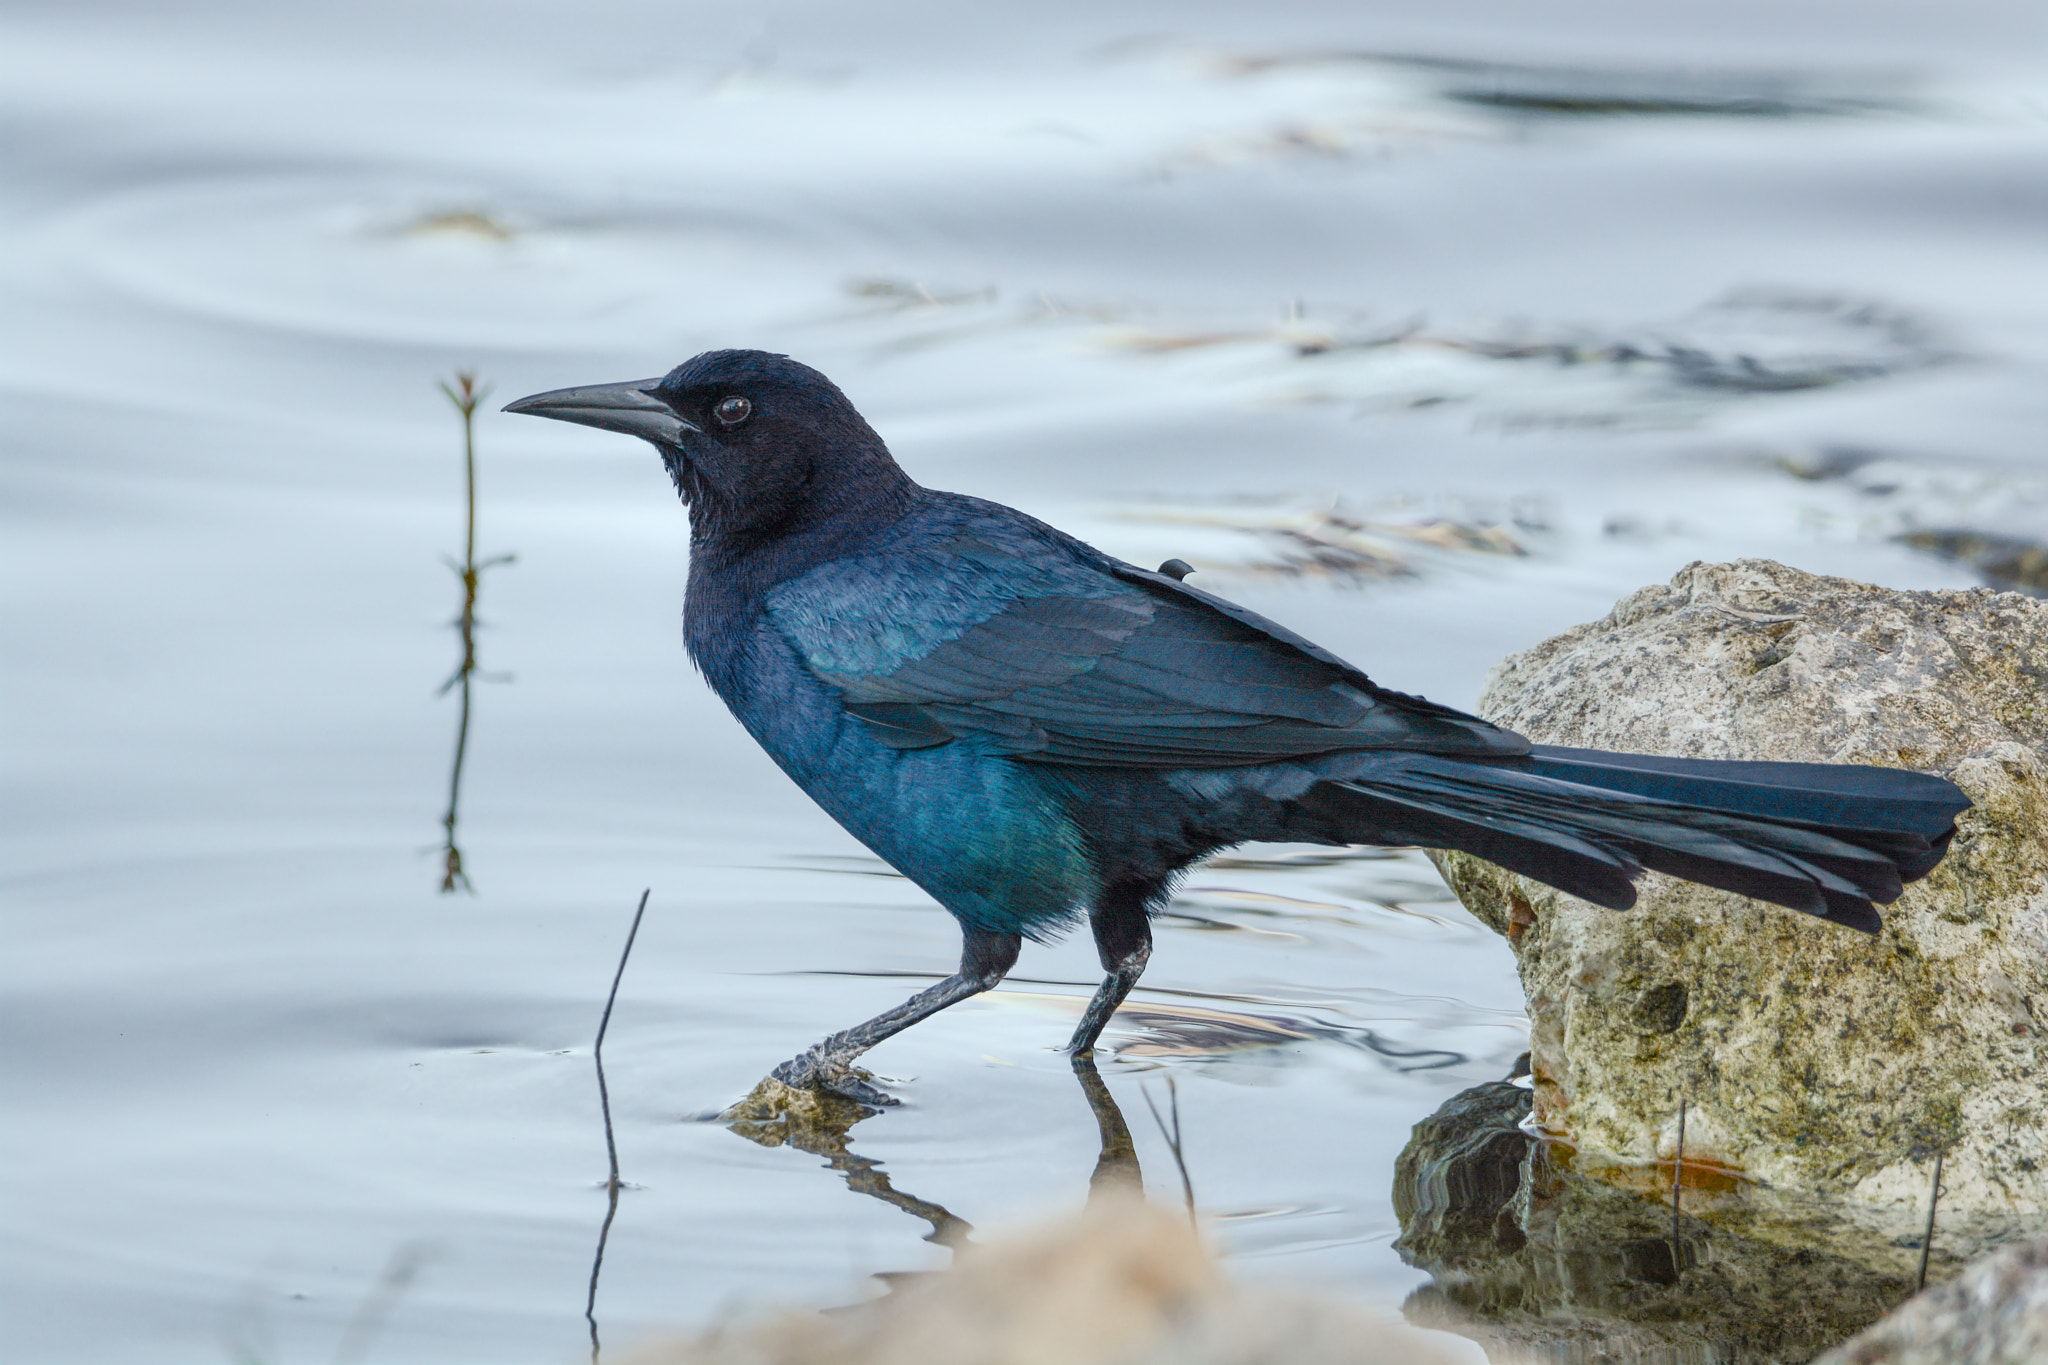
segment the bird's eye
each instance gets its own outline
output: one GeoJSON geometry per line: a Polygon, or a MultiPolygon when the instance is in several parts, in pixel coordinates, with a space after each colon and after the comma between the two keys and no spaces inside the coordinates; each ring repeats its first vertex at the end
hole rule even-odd
{"type": "Polygon", "coordinates": [[[730,396],[721,400],[715,407],[715,415],[720,422],[728,426],[734,426],[744,421],[752,413],[752,404],[747,398],[739,396],[730,396]]]}

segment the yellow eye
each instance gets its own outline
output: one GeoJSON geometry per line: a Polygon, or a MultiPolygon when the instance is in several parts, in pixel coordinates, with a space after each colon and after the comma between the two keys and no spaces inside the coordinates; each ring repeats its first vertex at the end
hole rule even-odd
{"type": "Polygon", "coordinates": [[[715,415],[720,422],[728,426],[733,426],[742,422],[751,414],[752,404],[747,398],[739,396],[730,396],[721,400],[715,407],[715,415]]]}

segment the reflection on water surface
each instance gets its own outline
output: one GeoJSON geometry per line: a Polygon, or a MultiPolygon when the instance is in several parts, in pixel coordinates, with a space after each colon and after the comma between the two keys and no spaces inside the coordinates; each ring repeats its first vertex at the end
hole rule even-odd
{"type": "MultiPolygon", "coordinates": [[[[1403,1227],[1394,1249],[1434,1278],[1403,1305],[1410,1321],[1468,1334],[1499,1358],[1572,1362],[1615,1361],[1709,1365],[1718,1360],[1799,1365],[1866,1326],[1914,1293],[1914,1280],[1894,1265],[1875,1264],[1823,1207],[1800,1208],[1798,1217],[1743,1222],[1741,1202],[1696,1198],[1694,1214],[1574,1170],[1570,1147],[1533,1139],[1522,1126],[1531,1109],[1528,1089],[1495,1081],[1462,1092],[1419,1123],[1395,1167],[1392,1196],[1403,1227]]],[[[1680,1169],[1638,1173],[1700,1195],[1731,1194],[1739,1182],[1724,1167],[1688,1162],[1680,1169]]]]}

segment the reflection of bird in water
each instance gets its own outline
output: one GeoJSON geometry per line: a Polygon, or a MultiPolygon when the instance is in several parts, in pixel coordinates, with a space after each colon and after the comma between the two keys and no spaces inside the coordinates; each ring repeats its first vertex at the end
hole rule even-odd
{"type": "Polygon", "coordinates": [[[798,1090],[772,1077],[764,1079],[749,1096],[732,1106],[720,1117],[734,1133],[767,1147],[788,1146],[824,1158],[827,1166],[841,1174],[851,1190],[883,1201],[932,1224],[926,1240],[954,1248],[964,1244],[972,1226],[943,1207],[895,1189],[878,1162],[851,1151],[850,1128],[876,1111],[868,1105],[828,1090],[798,1090]]]}
{"type": "Polygon", "coordinates": [[[1027,1228],[966,1241],[966,1226],[941,1208],[893,1191],[871,1163],[846,1152],[847,1128],[874,1111],[826,1090],[793,1089],[770,1077],[727,1117],[745,1136],[772,1144],[784,1141],[824,1154],[852,1186],[926,1219],[954,1254],[947,1269],[880,1274],[884,1293],[820,1312],[782,1312],[751,1321],[726,1322],[691,1339],[649,1346],[633,1358],[648,1365],[1000,1365],[1056,1361],[1066,1365],[1265,1365],[1283,1360],[1291,1365],[1449,1365],[1436,1339],[1343,1301],[1300,1288],[1237,1284],[1189,1217],[1138,1197],[1139,1179],[1128,1128],[1085,1054],[1074,1066],[1103,1138],[1086,1208],[1027,1228]]]}
{"type": "Polygon", "coordinates": [[[875,1043],[1002,980],[1027,937],[1046,938],[1086,913],[1107,974],[1071,1040],[1085,1054],[1145,969],[1151,921],[1185,867],[1244,840],[1415,845],[1463,850],[1602,906],[1626,908],[1646,867],[1872,932],[1881,926],[1875,908],[1938,864],[1967,800],[1940,777],[1866,766],[1702,762],[1545,747],[1472,716],[1379,686],[1353,665],[1271,621],[1181,582],[1183,564],[1155,573],[1118,561],[1018,511],[914,484],[841,392],[816,370],[759,351],[701,354],[662,379],[536,394],[508,409],[639,435],[656,446],[691,511],[692,539],[685,631],[690,653],[711,684],[770,755],[838,821],[949,909],[963,926],[963,958],[955,975],[777,1068],[782,1081],[887,1102],[850,1064],[875,1043]]]}
{"type": "MultiPolygon", "coordinates": [[[[796,1089],[771,1076],[721,1116],[733,1132],[767,1147],[787,1145],[824,1158],[828,1167],[842,1174],[850,1190],[879,1199],[932,1224],[926,1240],[956,1249],[965,1243],[972,1226],[943,1207],[895,1189],[878,1162],[854,1153],[850,1146],[850,1128],[876,1111],[870,1107],[826,1089],[796,1089]]],[[[1084,1054],[1074,1058],[1074,1069],[1100,1134],[1100,1153],[1090,1180],[1091,1201],[1105,1196],[1142,1194],[1143,1179],[1129,1127],[1090,1056],[1084,1054]]]]}
{"type": "MultiPolygon", "coordinates": [[[[846,1306],[735,1323],[634,1356],[648,1365],[906,1365],[934,1360],[979,1365],[1052,1360],[1068,1365],[1261,1365],[1282,1360],[1292,1365],[1449,1365],[1437,1338],[1308,1289],[1237,1283],[1189,1215],[1146,1201],[1129,1130],[1090,1058],[1082,1053],[1073,1065],[1102,1137],[1086,1209],[1025,1229],[967,1240],[968,1227],[942,1208],[893,1190],[872,1163],[847,1151],[847,1130],[874,1111],[827,1090],[794,1089],[770,1077],[725,1118],[750,1139],[818,1152],[857,1189],[932,1223],[932,1236],[955,1252],[947,1269],[879,1274],[884,1293],[846,1306]]],[[[1170,1146],[1176,1132],[1161,1121],[1170,1146]]]]}

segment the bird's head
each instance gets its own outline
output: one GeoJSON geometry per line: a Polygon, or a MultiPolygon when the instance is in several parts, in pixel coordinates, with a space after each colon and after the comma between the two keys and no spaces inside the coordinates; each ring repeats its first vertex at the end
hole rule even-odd
{"type": "Polygon", "coordinates": [[[532,395],[507,405],[504,411],[541,416],[642,437],[656,448],[701,527],[732,531],[770,531],[798,518],[830,517],[911,487],[879,438],[836,385],[820,372],[781,355],[751,350],[724,350],[701,353],[661,378],[564,389],[532,395]]]}

